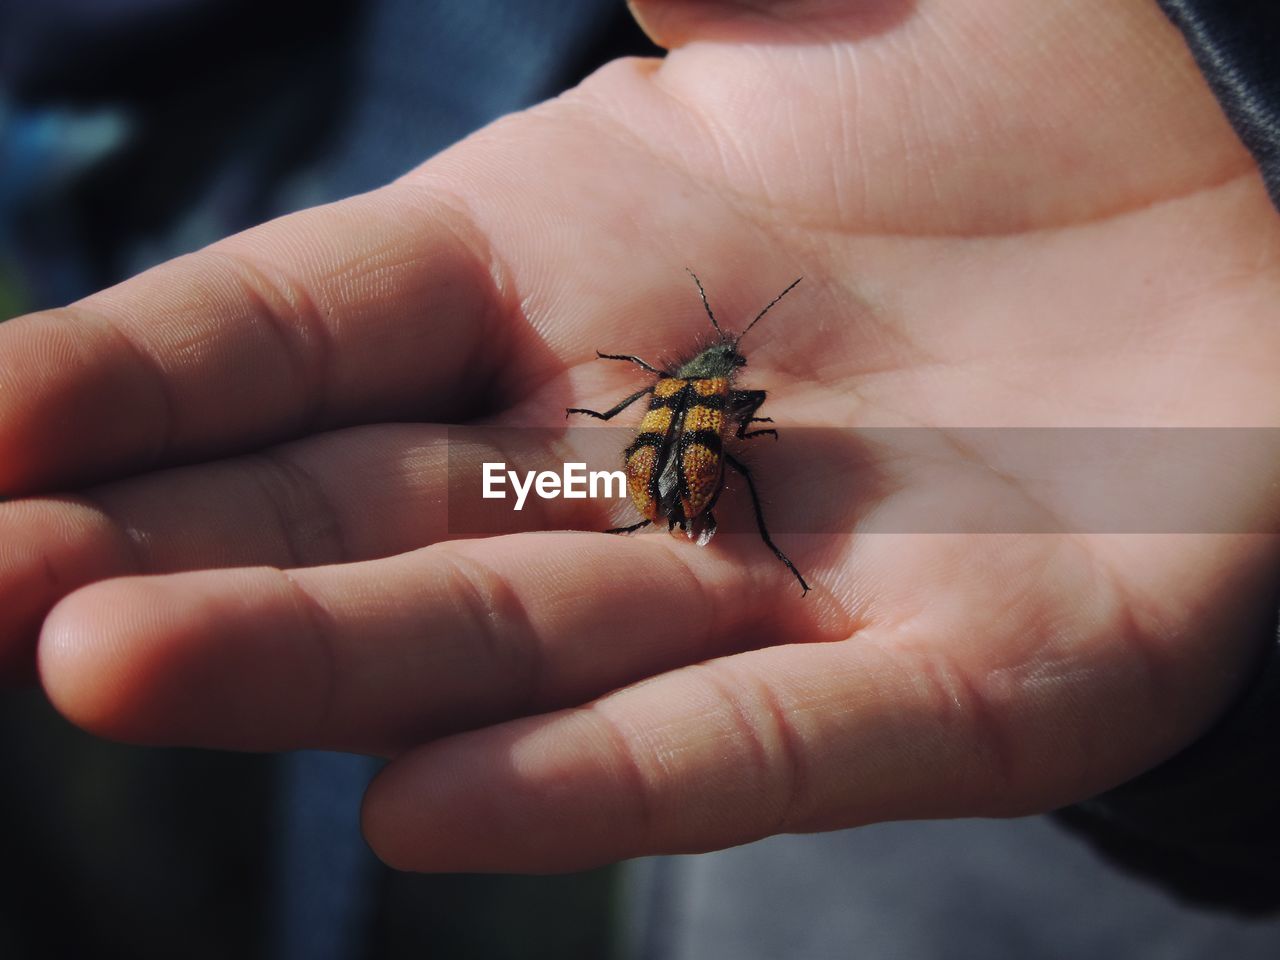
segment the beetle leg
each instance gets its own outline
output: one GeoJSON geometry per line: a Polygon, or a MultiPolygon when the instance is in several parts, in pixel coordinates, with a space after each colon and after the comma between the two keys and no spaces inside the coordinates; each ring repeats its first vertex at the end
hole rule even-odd
{"type": "Polygon", "coordinates": [[[655,387],[651,385],[627,397],[611,409],[603,413],[583,408],[566,408],[566,418],[569,414],[576,413],[587,415],[598,419],[607,420],[611,419],[641,397],[652,392],[655,387]]]}
{"type": "Polygon", "coordinates": [[[811,589],[790,559],[774,544],[767,530],[757,492],[750,472],[747,467],[731,455],[725,454],[724,458],[726,463],[742,475],[746,480],[751,497],[759,532],[764,542],[774,554],[791,571],[802,587],[802,597],[811,589]]]}
{"type": "Polygon", "coordinates": [[[646,519],[629,526],[608,529],[602,532],[613,534],[628,534],[648,525],[653,521],[646,519]]]}
{"type": "Polygon", "coordinates": [[[737,421],[737,430],[734,436],[738,439],[748,439],[764,435],[771,435],[778,440],[778,432],[772,428],[750,431],[746,430],[750,423],[773,423],[772,418],[754,416],[767,397],[766,392],[761,390],[751,390],[749,391],[731,391],[728,406],[730,416],[737,421]]]}
{"type": "Polygon", "coordinates": [[[632,355],[613,355],[605,354],[597,350],[597,357],[601,359],[607,359],[627,361],[634,363],[648,371],[663,377],[672,377],[673,374],[656,368],[639,357],[632,355]]]}

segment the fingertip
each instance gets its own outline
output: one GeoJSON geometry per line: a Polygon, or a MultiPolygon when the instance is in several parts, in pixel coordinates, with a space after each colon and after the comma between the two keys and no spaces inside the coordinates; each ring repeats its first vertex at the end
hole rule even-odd
{"type": "MultiPolygon", "coordinates": [[[[44,620],[36,650],[36,662],[40,680],[53,706],[73,724],[101,736],[121,740],[141,740],[137,714],[139,686],[142,678],[136,666],[140,652],[153,644],[153,631],[134,621],[133,606],[146,585],[138,584],[123,603],[119,585],[109,580],[82,588],[59,601],[44,620]]],[[[143,609],[158,609],[143,602],[143,609]]]]}
{"type": "Polygon", "coordinates": [[[571,710],[508,722],[496,727],[461,734],[411,750],[385,767],[367,788],[361,812],[363,835],[376,855],[393,869],[426,872],[503,872],[547,874],[589,869],[633,855],[639,819],[631,775],[619,768],[610,746],[600,741],[595,727],[581,710],[571,710]],[[617,784],[617,789],[602,789],[603,784],[617,784]]]}
{"type": "Polygon", "coordinates": [[[123,578],[90,585],[62,600],[48,615],[37,646],[40,677],[52,704],[73,723],[103,737],[137,743],[258,750],[294,747],[304,743],[323,703],[324,670],[299,632],[296,605],[278,570],[250,568],[237,570],[123,578]]]}
{"type": "Polygon", "coordinates": [[[98,511],[70,499],[39,498],[0,504],[0,682],[25,683],[36,680],[36,647],[43,620],[60,598],[86,583],[132,571],[135,565],[128,546],[98,511]]]}
{"type": "Polygon", "coordinates": [[[468,854],[464,837],[470,832],[466,822],[459,822],[459,801],[474,818],[496,825],[492,811],[486,811],[493,798],[468,796],[475,772],[466,770],[475,760],[456,754],[445,740],[436,745],[417,748],[380,770],[366,789],[361,808],[361,830],[370,848],[383,863],[394,870],[420,872],[475,872],[474,857],[483,850],[483,844],[476,844],[468,854]],[[441,765],[440,756],[449,758],[441,765]],[[465,845],[459,850],[459,839],[465,845]]]}
{"type": "Polygon", "coordinates": [[[393,806],[388,795],[391,791],[385,769],[377,774],[366,788],[361,804],[360,815],[361,832],[372,852],[389,868],[400,871],[413,871],[416,865],[406,857],[407,845],[397,842],[396,818],[393,814],[393,806]]]}
{"type": "Polygon", "coordinates": [[[0,332],[6,362],[0,370],[0,495],[14,496],[49,487],[68,488],[102,476],[106,465],[125,455],[144,462],[155,457],[155,443],[144,440],[144,431],[159,432],[166,404],[158,401],[155,380],[139,373],[139,362],[103,326],[87,306],[77,305],[14,318],[0,332]],[[111,416],[104,417],[103,397],[111,397],[111,416]],[[114,357],[113,363],[102,362],[104,357],[114,357]]]}

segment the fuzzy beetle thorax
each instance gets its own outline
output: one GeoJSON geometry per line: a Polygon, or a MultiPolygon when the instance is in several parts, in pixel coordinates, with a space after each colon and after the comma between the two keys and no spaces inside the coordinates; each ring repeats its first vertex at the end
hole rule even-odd
{"type": "Polygon", "coordinates": [[[736,341],[722,341],[704,349],[677,369],[677,377],[684,379],[706,379],[717,378],[732,379],[738,367],[746,365],[746,358],[736,350],[736,341]]]}

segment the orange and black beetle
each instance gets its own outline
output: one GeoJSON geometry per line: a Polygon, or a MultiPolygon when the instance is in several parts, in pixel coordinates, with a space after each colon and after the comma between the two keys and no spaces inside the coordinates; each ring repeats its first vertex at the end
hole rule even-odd
{"type": "Polygon", "coordinates": [[[643,396],[653,394],[636,439],[627,447],[624,455],[630,496],[645,519],[631,526],[612,529],[611,533],[628,533],[665,518],[671,531],[678,527],[701,546],[709,542],[717,528],[712,511],[723,489],[725,464],[744,476],[751,496],[759,532],[766,545],[798,580],[805,594],[811,589],[792,562],[773,542],[767,530],[755,485],[747,467],[723,449],[723,440],[731,433],[736,440],[778,434],[774,428],[747,430],[751,423],[773,423],[771,419],[754,416],[767,397],[764,390],[734,390],[733,379],[747,360],[737,349],[743,337],[775,304],[801,281],[799,277],[780,293],[736,336],[720,330],[700,281],[690,270],[718,339],[672,371],[659,369],[635,356],[597,353],[599,358],[629,361],[658,376],[655,383],[629,396],[605,413],[575,407],[566,410],[608,421],[643,396]]]}

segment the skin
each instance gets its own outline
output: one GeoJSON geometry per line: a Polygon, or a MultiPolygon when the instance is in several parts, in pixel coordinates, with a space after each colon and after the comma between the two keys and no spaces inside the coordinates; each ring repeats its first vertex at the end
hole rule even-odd
{"type": "MultiPolygon", "coordinates": [[[[782,831],[820,830],[892,818],[1022,814],[1072,802],[1138,774],[1196,738],[1247,682],[1276,613],[1277,549],[1265,521],[1275,506],[1276,458],[1261,455],[1238,472],[1185,471],[1190,500],[1219,510],[1218,532],[1089,532],[1089,501],[1069,472],[1039,476],[976,426],[1271,426],[1279,405],[1280,225],[1259,180],[1173,30],[1147,0],[876,0],[801,3],[642,3],[636,13],[670,58],[613,63],[563,98],[498,122],[383,190],[264,225],[70,306],[0,326],[0,491],[16,498],[0,505],[0,653],[15,677],[33,657],[52,703],[85,729],[128,741],[256,750],[328,747],[394,757],[368,790],[365,835],[387,863],[407,869],[557,871],[651,853],[715,849],[782,831]],[[815,588],[807,598],[756,537],[741,488],[721,498],[721,535],[705,550],[670,537],[541,532],[451,540],[445,516],[445,424],[474,422],[563,427],[566,406],[603,409],[644,384],[642,370],[594,359],[595,348],[661,359],[693,347],[706,322],[684,266],[697,268],[723,325],[736,330],[795,275],[806,279],[748,338],[740,386],[765,389],[783,438],[750,446],[774,535],[815,588]],[[945,526],[907,534],[926,506],[951,503],[1030,520],[1000,534],[945,526]]],[[[631,515],[560,500],[529,510],[529,527],[597,529],[631,515]]],[[[1137,489],[1164,477],[1136,456],[1137,489]]]]}

